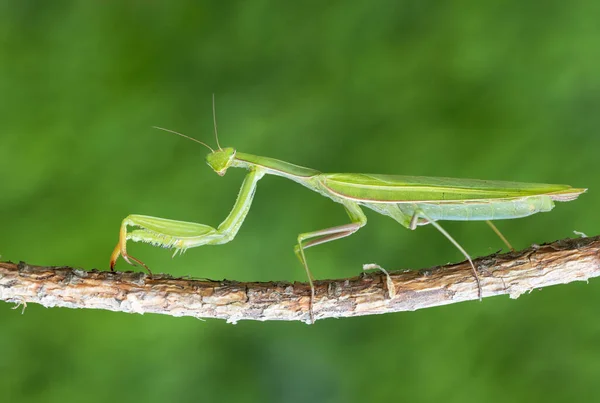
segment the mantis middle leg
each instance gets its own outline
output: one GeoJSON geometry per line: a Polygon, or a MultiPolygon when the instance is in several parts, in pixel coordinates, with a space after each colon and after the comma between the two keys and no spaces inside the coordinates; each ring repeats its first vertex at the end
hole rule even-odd
{"type": "Polygon", "coordinates": [[[338,239],[346,237],[352,234],[362,227],[367,224],[367,219],[363,212],[360,208],[358,204],[347,202],[344,205],[352,223],[333,227],[316,231],[299,234],[297,240],[297,244],[294,249],[297,256],[305,269],[309,282],[311,293],[309,311],[311,322],[314,323],[313,305],[315,296],[315,291],[313,281],[313,277],[308,267],[305,256],[304,249],[338,239]]]}

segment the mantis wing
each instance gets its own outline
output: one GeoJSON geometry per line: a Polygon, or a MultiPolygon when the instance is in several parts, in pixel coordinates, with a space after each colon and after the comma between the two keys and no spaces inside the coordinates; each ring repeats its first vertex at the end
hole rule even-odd
{"type": "MultiPolygon", "coordinates": [[[[429,177],[358,174],[325,174],[320,176],[321,185],[335,198],[351,201],[361,204],[381,214],[388,215],[406,227],[410,227],[411,219],[420,211],[433,220],[444,220],[463,221],[508,219],[524,217],[540,212],[550,211],[554,206],[554,201],[568,201],[573,200],[587,189],[579,189],[566,185],[545,184],[429,177]]],[[[418,225],[428,224],[428,220],[419,220],[418,225]]]]}
{"type": "Polygon", "coordinates": [[[525,197],[547,195],[553,200],[564,201],[571,201],[587,189],[573,188],[567,185],[513,182],[433,177],[364,174],[323,174],[322,179],[323,185],[335,195],[348,199],[373,203],[448,203],[491,200],[512,200],[525,197]]]}

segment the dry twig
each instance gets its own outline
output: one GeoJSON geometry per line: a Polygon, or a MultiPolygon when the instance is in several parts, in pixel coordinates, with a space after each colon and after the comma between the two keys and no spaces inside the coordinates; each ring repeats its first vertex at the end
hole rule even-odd
{"type": "MultiPolygon", "coordinates": [[[[168,276],[129,272],[86,271],[69,267],[48,267],[0,262],[0,300],[22,304],[37,303],[47,307],[88,308],[137,313],[157,313],[175,316],[191,316],[199,318],[218,318],[233,322],[240,320],[295,320],[308,321],[310,290],[308,284],[279,282],[249,283],[185,279],[168,276]]],[[[478,299],[478,290],[468,262],[417,271],[391,271],[388,278],[380,271],[346,279],[317,281],[314,308],[315,319],[368,315],[412,310],[478,299]]],[[[590,238],[568,239],[541,246],[535,246],[522,251],[483,257],[473,261],[478,268],[484,297],[507,294],[513,298],[537,288],[577,281],[584,281],[600,275],[600,236],[590,238]]]]}

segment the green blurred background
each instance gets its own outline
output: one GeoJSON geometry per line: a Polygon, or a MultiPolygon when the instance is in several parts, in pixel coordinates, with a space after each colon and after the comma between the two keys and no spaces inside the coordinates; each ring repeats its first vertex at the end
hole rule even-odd
{"type": "MultiPolygon", "coordinates": [[[[250,153],[274,157],[327,172],[355,172],[466,177],[569,184],[591,189],[576,202],[561,204],[551,213],[497,224],[517,249],[570,236],[573,230],[598,235],[600,120],[600,5],[596,1],[496,2],[448,2],[412,1],[281,2],[271,1],[170,2],[146,1],[100,2],[34,1],[0,3],[0,251],[3,260],[106,269],[122,218],[134,213],[219,225],[233,204],[245,172],[233,169],[222,179],[205,166],[205,148],[150,127],[157,124],[213,143],[211,93],[216,93],[220,143],[250,153]]],[[[325,321],[315,324],[241,322],[234,326],[220,321],[29,306],[23,315],[0,302],[0,389],[5,402],[204,401],[268,402],[431,401],[590,401],[599,399],[600,347],[599,280],[538,290],[515,301],[501,297],[408,313],[325,321]]],[[[281,178],[267,177],[260,182],[254,204],[236,240],[224,246],[198,248],[172,260],[169,251],[133,243],[129,250],[159,272],[217,279],[306,281],[293,250],[296,234],[348,222],[342,207],[281,178]]],[[[316,278],[339,278],[359,274],[363,263],[376,262],[389,269],[418,268],[462,260],[460,253],[432,227],[410,232],[389,218],[367,211],[370,224],[352,237],[307,251],[316,278]]],[[[490,254],[504,246],[484,223],[446,223],[447,230],[474,256],[490,254]]],[[[121,259],[118,269],[130,269],[121,259]]]]}

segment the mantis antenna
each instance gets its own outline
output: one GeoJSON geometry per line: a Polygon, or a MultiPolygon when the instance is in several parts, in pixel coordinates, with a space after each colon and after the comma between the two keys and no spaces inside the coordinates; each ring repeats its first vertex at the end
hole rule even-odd
{"type": "Polygon", "coordinates": [[[156,126],[151,126],[156,129],[161,130],[175,134],[176,134],[190,140],[198,143],[206,147],[212,152],[214,152],[214,150],[209,146],[205,143],[198,140],[194,138],[175,131],[168,129],[156,126]]]}
{"type": "Polygon", "coordinates": [[[219,149],[219,150],[223,150],[222,149],[219,143],[217,131],[216,111],[215,104],[215,96],[213,92],[212,97],[213,117],[214,127],[216,142],[219,149]]]}

